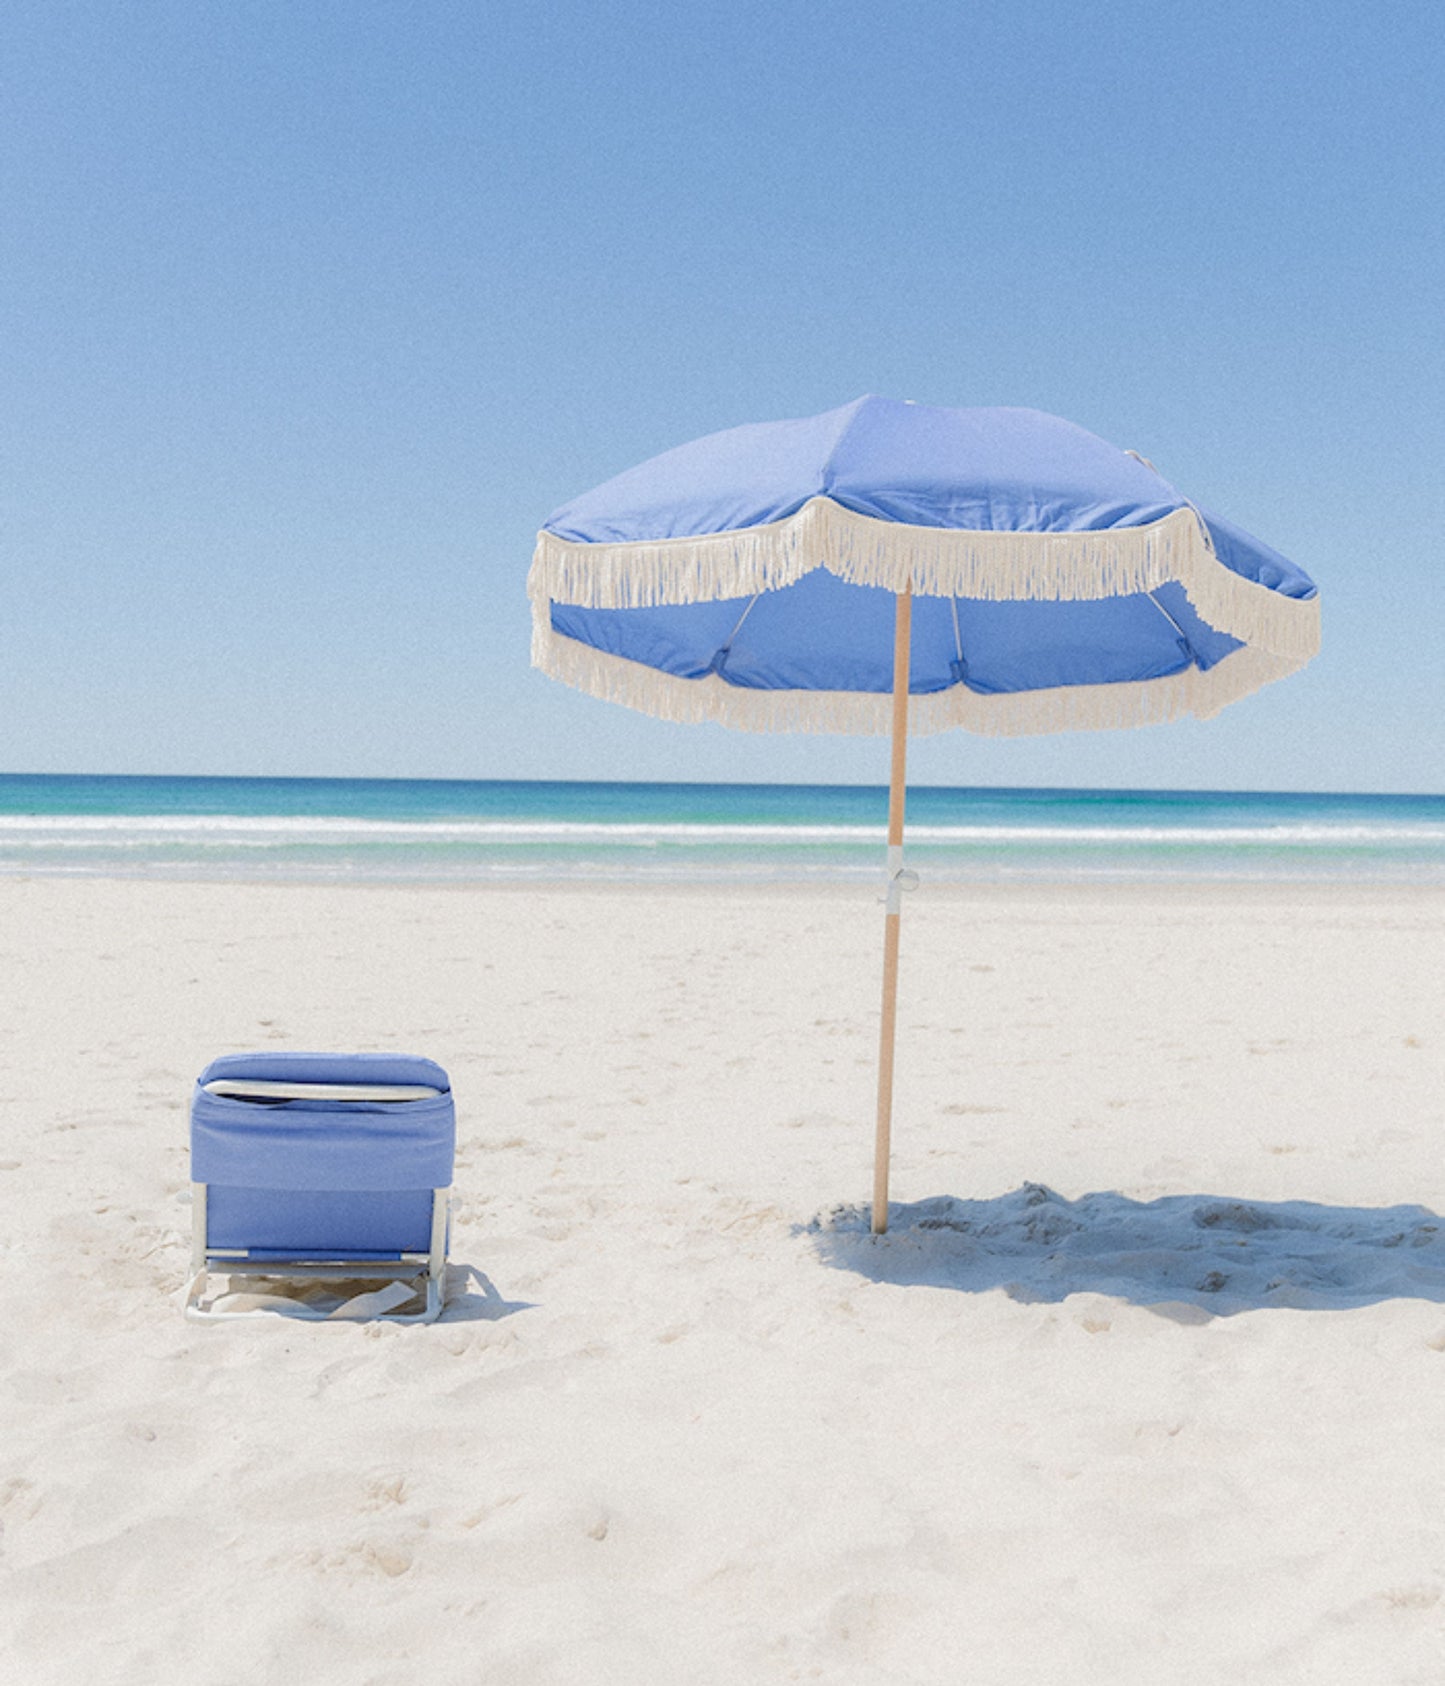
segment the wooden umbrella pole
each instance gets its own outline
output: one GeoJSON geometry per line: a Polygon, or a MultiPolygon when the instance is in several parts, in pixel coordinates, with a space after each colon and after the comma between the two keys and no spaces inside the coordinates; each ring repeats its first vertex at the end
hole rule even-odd
{"type": "Polygon", "coordinates": [[[887,1231],[897,987],[901,915],[909,671],[911,631],[911,586],[897,595],[894,649],[891,770],[889,804],[887,905],[885,931],[872,1218],[872,1232],[879,1235],[887,1231]]]}

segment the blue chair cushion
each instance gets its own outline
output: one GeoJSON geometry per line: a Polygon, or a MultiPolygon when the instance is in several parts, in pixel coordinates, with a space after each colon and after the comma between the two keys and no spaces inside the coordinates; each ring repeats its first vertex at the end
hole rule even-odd
{"type": "Polygon", "coordinates": [[[252,1260],[265,1257],[362,1260],[395,1258],[402,1252],[425,1253],[430,1247],[433,1193],[428,1189],[404,1191],[293,1191],[211,1184],[207,1191],[207,1250],[244,1250],[252,1260]]]}

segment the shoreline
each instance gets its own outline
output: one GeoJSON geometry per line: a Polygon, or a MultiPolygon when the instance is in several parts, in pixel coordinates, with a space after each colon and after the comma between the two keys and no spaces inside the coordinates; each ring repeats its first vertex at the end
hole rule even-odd
{"type": "MultiPolygon", "coordinates": [[[[782,879],[559,878],[462,880],[367,877],[308,878],[233,876],[161,876],[138,873],[0,873],[0,898],[12,886],[92,884],[170,889],[461,895],[677,897],[864,902],[880,899],[885,867],[880,863],[875,880],[782,879]]],[[[1175,901],[1192,896],[1202,902],[1238,900],[1268,902],[1291,896],[1324,900],[1361,899],[1375,904],[1397,899],[1436,901],[1445,909],[1445,883],[1431,880],[1211,877],[1139,875],[971,880],[928,877],[924,868],[919,886],[905,897],[904,912],[931,902],[1024,901],[1031,898],[1069,902],[1119,897],[1175,901]]]]}

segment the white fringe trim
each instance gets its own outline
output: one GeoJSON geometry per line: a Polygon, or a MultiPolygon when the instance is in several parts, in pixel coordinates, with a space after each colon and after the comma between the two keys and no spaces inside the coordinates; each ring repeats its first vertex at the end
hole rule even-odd
{"type": "MultiPolygon", "coordinates": [[[[1189,715],[1205,718],[1303,665],[1306,658],[1289,658],[1246,647],[1234,652],[1207,672],[1194,668],[1161,679],[1051,689],[999,695],[979,695],[960,685],[943,692],[909,697],[909,734],[921,737],[959,727],[983,735],[1018,736],[1066,731],[1123,728],[1167,721],[1189,715]]],[[[838,733],[885,736],[891,729],[891,694],[882,693],[753,690],[730,685],[717,675],[687,680],[593,648],[534,623],[532,664],[548,675],[585,692],[667,720],[686,723],[715,722],[746,731],[838,733]]]]}
{"type": "Polygon", "coordinates": [[[533,666],[590,694],[675,722],[716,721],[742,730],[887,734],[891,728],[891,697],[886,693],[763,691],[732,686],[716,675],[684,680],[558,634],[550,626],[553,601],[609,610],[741,598],[788,586],[820,566],[851,584],[985,600],[1091,601],[1180,583],[1202,620],[1245,645],[1212,668],[1146,681],[981,696],[963,686],[909,698],[909,734],[919,736],[959,727],[981,734],[1013,735],[1128,727],[1191,715],[1203,718],[1303,666],[1320,647],[1319,599],[1291,599],[1237,575],[1218,561],[1197,513],[1187,507],[1144,527],[1055,534],[934,529],[875,520],[818,496],[787,520],[756,528],[694,538],[588,545],[540,533],[527,586],[533,609],[533,666]]]}
{"type": "Polygon", "coordinates": [[[789,518],[759,527],[696,537],[594,545],[564,540],[545,530],[539,534],[528,584],[535,616],[550,621],[548,600],[608,610],[746,597],[791,585],[819,566],[850,583],[926,595],[992,600],[1087,601],[1146,591],[1177,580],[1207,624],[1273,654],[1306,660],[1319,649],[1319,599],[1293,600],[1235,574],[1215,557],[1204,523],[1187,507],[1145,526],[1060,534],[942,529],[887,522],[854,513],[820,495],[789,518]]]}

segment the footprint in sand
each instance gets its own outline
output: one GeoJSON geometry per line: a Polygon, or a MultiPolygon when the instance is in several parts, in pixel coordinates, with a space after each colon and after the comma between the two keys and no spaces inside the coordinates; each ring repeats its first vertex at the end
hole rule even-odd
{"type": "Polygon", "coordinates": [[[373,1478],[367,1482],[366,1490],[367,1496],[362,1508],[370,1510],[405,1504],[407,1499],[407,1482],[404,1474],[397,1473],[373,1478]]]}

